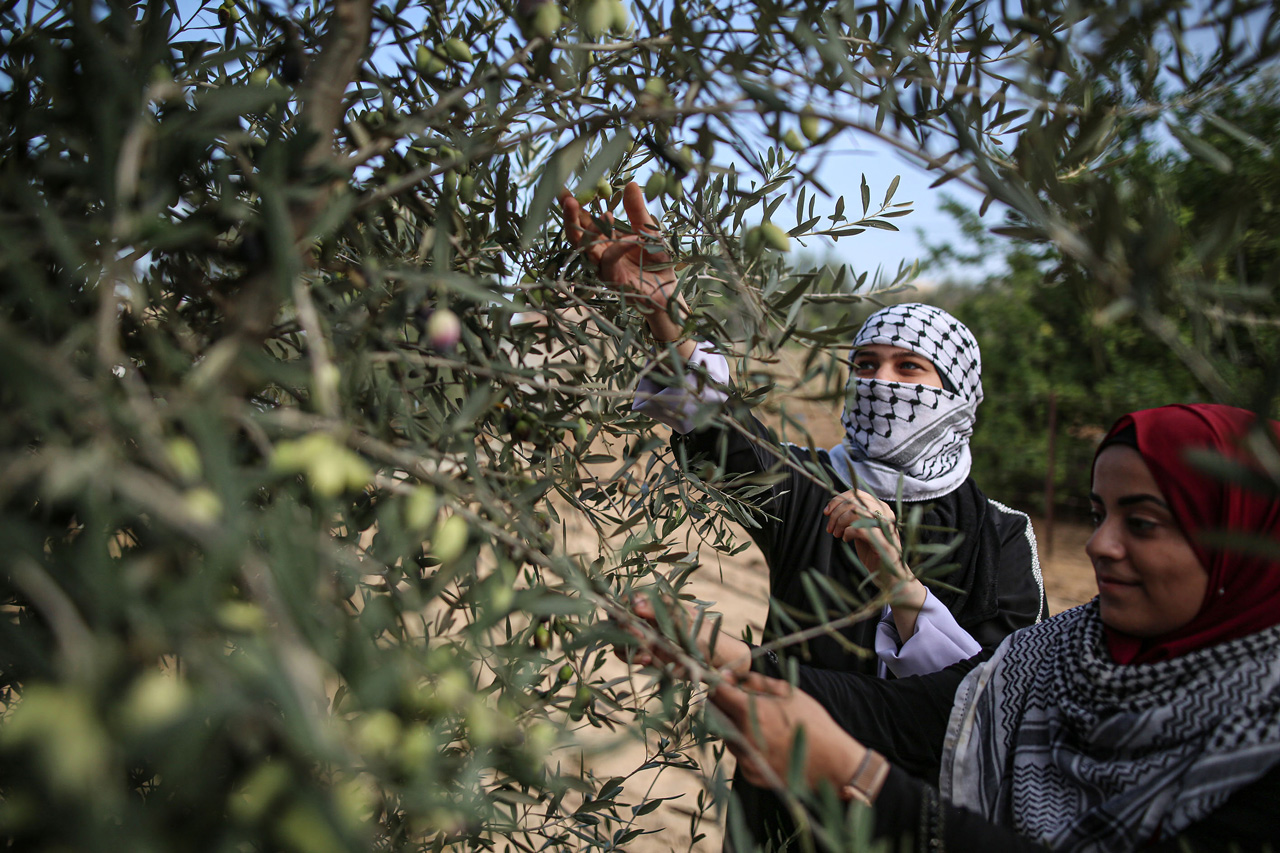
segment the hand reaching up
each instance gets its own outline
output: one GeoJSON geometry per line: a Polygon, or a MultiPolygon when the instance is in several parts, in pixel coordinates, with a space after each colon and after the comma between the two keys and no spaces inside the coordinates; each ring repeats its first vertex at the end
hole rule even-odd
{"type": "MultiPolygon", "coordinates": [[[[564,214],[566,236],[571,243],[582,249],[586,257],[596,265],[601,280],[618,286],[635,298],[655,340],[673,342],[682,338],[682,328],[670,317],[669,304],[677,284],[671,258],[663,246],[657,223],[648,212],[640,186],[632,181],[623,189],[623,205],[628,221],[617,221],[611,212],[605,212],[600,219],[609,227],[603,230],[571,193],[565,192],[560,199],[564,214]]],[[[692,352],[691,342],[688,353],[681,353],[687,358],[692,352]]]]}

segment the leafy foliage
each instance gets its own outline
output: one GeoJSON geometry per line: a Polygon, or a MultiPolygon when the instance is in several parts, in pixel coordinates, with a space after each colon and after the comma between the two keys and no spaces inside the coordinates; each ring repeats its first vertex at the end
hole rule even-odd
{"type": "MultiPolygon", "coordinates": [[[[781,252],[749,241],[750,227],[767,221],[772,245],[885,230],[907,210],[888,183],[832,200],[814,168],[841,133],[875,134],[954,180],[970,181],[1017,212],[1023,234],[1052,241],[1065,260],[1155,329],[1189,297],[1169,284],[1175,252],[1151,255],[1151,227],[1177,218],[1121,191],[1107,169],[1123,122],[1142,124],[1176,104],[1189,150],[1210,164],[1231,156],[1194,123],[1210,93],[1235,85],[1275,53],[1277,14],[1265,4],[1209,3],[1196,23],[1173,5],[1025,4],[1020,18],[983,4],[673,3],[629,10],[614,0],[578,0],[567,7],[479,0],[410,4],[224,5],[84,1],[6,6],[0,13],[0,218],[0,359],[5,375],[0,471],[3,619],[0,623],[0,829],[16,847],[98,849],[600,849],[632,846],[660,802],[631,782],[635,772],[711,766],[693,689],[664,676],[614,677],[605,658],[630,616],[618,603],[636,586],[682,590],[701,542],[726,552],[742,547],[726,521],[743,513],[712,470],[682,474],[630,404],[630,386],[648,366],[635,307],[588,276],[559,237],[552,202],[561,188],[611,198],[625,180],[643,177],[678,261],[692,313],[682,321],[745,359],[753,401],[797,383],[836,382],[847,323],[817,330],[796,325],[806,304],[858,301],[849,273],[792,275],[781,252]],[[598,778],[580,763],[584,742],[611,734],[644,740],[645,760],[628,775],[598,778]],[[812,349],[800,377],[783,375],[767,360],[787,340],[812,349]],[[1177,35],[1216,32],[1220,51],[1200,68],[1177,35]],[[596,534],[587,545],[566,535],[571,514],[596,534]]],[[[1220,284],[1222,247],[1206,245],[1197,256],[1220,284]]],[[[688,807],[694,844],[714,797],[688,807]]]]}

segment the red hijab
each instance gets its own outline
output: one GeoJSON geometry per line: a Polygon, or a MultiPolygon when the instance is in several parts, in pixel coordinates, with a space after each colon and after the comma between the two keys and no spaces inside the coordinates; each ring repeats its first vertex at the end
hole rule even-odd
{"type": "MultiPolygon", "coordinates": [[[[1172,658],[1201,648],[1234,639],[1280,623],[1280,564],[1275,557],[1205,542],[1206,536],[1232,532],[1268,539],[1271,549],[1280,548],[1280,499],[1203,472],[1187,459],[1189,450],[1205,449],[1258,471],[1257,459],[1249,449],[1249,433],[1258,431],[1256,415],[1246,410],[1222,405],[1200,404],[1168,406],[1136,412],[1120,418],[1105,438],[1098,452],[1128,429],[1136,440],[1136,448],[1146,462],[1179,524],[1209,575],[1206,598],[1192,622],[1159,638],[1140,639],[1107,629],[1107,638],[1113,659],[1119,664],[1146,663],[1172,658]]],[[[1265,421],[1273,436],[1280,436],[1280,423],[1265,421]]],[[[1266,435],[1255,435],[1252,441],[1266,440],[1266,435]]]]}

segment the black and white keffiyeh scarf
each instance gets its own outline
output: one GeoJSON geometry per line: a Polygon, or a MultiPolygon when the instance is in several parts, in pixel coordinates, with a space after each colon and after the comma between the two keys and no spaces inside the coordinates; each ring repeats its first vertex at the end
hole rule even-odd
{"type": "Polygon", "coordinates": [[[953,491],[967,478],[972,462],[968,443],[982,398],[980,350],[971,332],[958,320],[937,307],[914,303],[887,307],[870,316],[858,333],[850,352],[869,344],[897,346],[916,353],[932,362],[944,381],[945,389],[850,376],[842,421],[847,432],[843,443],[829,452],[834,466],[847,485],[867,489],[885,501],[896,497],[900,481],[904,500],[927,501],[953,491]]]}
{"type": "Polygon", "coordinates": [[[1235,791],[1262,777],[1280,762],[1280,625],[1150,665],[1118,665],[1109,656],[1096,600],[1009,636],[990,660],[969,673],[957,693],[945,742],[940,783],[944,798],[1059,851],[1127,851],[1184,829],[1218,808],[1235,791]]]}

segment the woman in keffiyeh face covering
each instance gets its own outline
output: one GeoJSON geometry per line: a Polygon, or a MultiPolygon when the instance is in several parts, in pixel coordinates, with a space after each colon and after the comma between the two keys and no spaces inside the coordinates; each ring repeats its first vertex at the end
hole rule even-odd
{"type": "MultiPolygon", "coordinates": [[[[896,604],[879,615],[821,634],[778,652],[822,668],[884,676],[929,673],[996,645],[1012,631],[1044,619],[1048,611],[1029,517],[986,498],[969,474],[971,460],[968,442],[982,397],[980,352],[970,330],[945,311],[922,304],[895,305],[870,316],[854,341],[844,417],[845,440],[831,449],[784,445],[734,399],[727,361],[714,344],[685,338],[668,305],[676,280],[637,185],[625,188],[622,199],[634,233],[605,237],[571,195],[563,198],[567,235],[599,269],[601,281],[617,283],[644,311],[653,337],[679,358],[640,383],[634,408],[673,428],[672,446],[684,466],[708,460],[724,471],[720,486],[733,493],[736,477],[754,509],[754,526],[746,526],[768,565],[771,601],[763,638],[773,640],[850,613],[885,590],[892,590],[896,604]],[[918,548],[903,553],[895,508],[921,509],[918,548]],[[751,481],[766,471],[777,477],[762,495],[751,481]],[[927,569],[943,583],[927,588],[914,574],[927,569]]],[[[755,843],[790,832],[772,794],[735,782],[743,820],[755,843]]],[[[725,663],[718,651],[712,663],[725,663]]]]}
{"type": "Polygon", "coordinates": [[[793,738],[802,725],[807,735],[806,777],[811,785],[832,784],[847,798],[873,801],[876,835],[912,841],[914,849],[1049,849],[1071,851],[1280,849],[1275,804],[1280,800],[1280,520],[1276,486],[1257,461],[1258,449],[1274,458],[1280,425],[1224,405],[1168,406],[1127,415],[1114,426],[1095,457],[1091,495],[1097,529],[1085,549],[1096,571],[1098,598],[1008,637],[988,661],[977,657],[921,678],[891,682],[801,667],[799,688],[746,671],[714,691],[713,698],[745,738],[732,743],[744,773],[758,782],[786,779],[793,738]],[[1207,475],[1200,461],[1214,455],[1236,470],[1226,481],[1207,475]]]}
{"type": "Polygon", "coordinates": [[[601,280],[616,283],[638,302],[656,340],[675,350],[682,363],[677,374],[641,380],[634,408],[673,428],[673,447],[684,465],[710,460],[726,473],[720,485],[734,492],[733,480],[769,472],[781,477],[762,494],[749,481],[738,491],[751,492],[756,526],[747,528],[769,567],[772,604],[764,634],[771,639],[830,620],[893,586],[900,604],[895,612],[841,628],[839,638],[823,634],[785,652],[824,668],[902,676],[933,671],[999,643],[1005,635],[1048,615],[1033,534],[1028,517],[987,499],[969,475],[971,459],[968,444],[982,395],[979,345],[964,325],[941,309],[919,304],[891,306],[870,316],[855,339],[844,415],[845,441],[832,449],[783,445],[733,398],[727,361],[710,342],[688,340],[673,319],[667,302],[676,285],[669,258],[656,244],[657,232],[636,184],[625,188],[623,201],[634,232],[605,237],[570,194],[563,197],[567,236],[599,267],[601,280]],[[895,523],[899,494],[905,511],[922,508],[919,550],[902,554],[895,523]],[[928,591],[912,574],[925,566],[924,553],[938,566],[954,566],[928,591]],[[823,613],[815,613],[814,593],[822,597],[823,613]],[[952,549],[938,557],[939,545],[952,549]],[[875,649],[874,659],[860,652],[875,649]]]}

